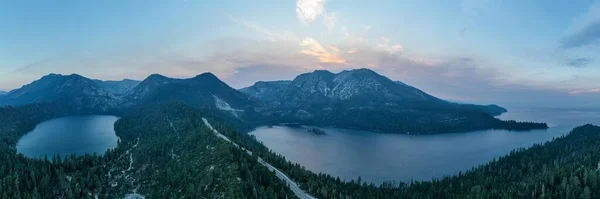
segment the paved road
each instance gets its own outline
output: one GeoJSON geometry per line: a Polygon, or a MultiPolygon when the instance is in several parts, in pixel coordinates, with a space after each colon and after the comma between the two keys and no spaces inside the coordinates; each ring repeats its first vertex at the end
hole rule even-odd
{"type": "MultiPolygon", "coordinates": [[[[262,165],[267,167],[270,171],[275,171],[277,177],[286,182],[291,189],[296,195],[298,197],[301,199],[316,199],[305,192],[292,180],[289,177],[279,170],[263,160],[263,159],[259,157],[257,161],[262,165]]],[[[252,152],[244,148],[233,142],[225,136],[221,134],[215,129],[212,126],[205,118],[202,118],[203,121],[205,125],[215,133],[217,137],[219,137],[232,144],[236,147],[241,149],[243,150],[250,155],[252,155],[252,152]]]]}

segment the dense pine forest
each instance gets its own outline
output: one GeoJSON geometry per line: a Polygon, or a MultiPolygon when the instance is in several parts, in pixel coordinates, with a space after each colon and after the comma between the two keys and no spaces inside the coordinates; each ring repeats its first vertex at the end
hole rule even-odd
{"type": "Polygon", "coordinates": [[[249,130],[248,125],[232,117],[208,110],[202,110],[181,104],[152,105],[124,114],[114,126],[120,141],[117,147],[100,156],[93,155],[31,159],[17,153],[14,146],[19,138],[41,121],[67,115],[86,114],[80,110],[73,110],[55,105],[38,104],[18,107],[0,108],[0,136],[2,143],[0,150],[0,198],[121,198],[128,194],[138,193],[149,198],[295,198],[290,189],[271,172],[256,162],[257,155],[281,170],[300,184],[303,189],[318,198],[598,198],[600,188],[597,167],[600,156],[600,127],[589,125],[576,128],[568,135],[527,149],[518,149],[504,157],[455,176],[425,182],[369,184],[360,180],[344,181],[328,175],[311,173],[300,165],[291,163],[281,156],[274,153],[245,132],[249,130]],[[255,157],[250,156],[215,136],[202,124],[201,117],[208,118],[215,128],[238,144],[254,152],[255,157]]]}
{"type": "Polygon", "coordinates": [[[597,165],[600,160],[600,126],[586,125],[575,129],[567,135],[527,149],[517,149],[506,156],[458,175],[424,182],[398,183],[390,182],[377,185],[367,183],[360,180],[344,181],[325,174],[316,174],[307,170],[299,164],[294,164],[286,160],[283,156],[275,154],[251,136],[228,126],[219,126],[226,135],[233,138],[236,142],[256,152],[263,158],[286,173],[302,185],[303,189],[319,198],[599,198],[598,183],[599,183],[597,165]]]}
{"type": "Polygon", "coordinates": [[[301,166],[286,161],[284,157],[274,154],[267,149],[250,138],[242,134],[236,138],[238,142],[251,146],[254,150],[261,151],[261,155],[275,166],[282,169],[298,182],[313,195],[320,198],[484,198],[598,198],[599,193],[597,164],[600,159],[600,126],[586,125],[575,129],[566,136],[558,138],[540,145],[536,145],[528,149],[518,149],[504,157],[455,176],[424,182],[400,183],[385,183],[378,186],[363,182],[359,179],[346,182],[328,175],[312,173],[301,166]]]}
{"type": "Polygon", "coordinates": [[[114,125],[120,141],[117,147],[101,156],[93,155],[62,157],[56,156],[43,159],[31,159],[17,153],[15,147],[16,140],[41,121],[60,116],[75,114],[57,106],[34,105],[19,107],[0,108],[0,121],[2,141],[0,160],[0,198],[121,198],[128,194],[139,193],[149,198],[291,198],[295,197],[288,187],[271,172],[257,163],[256,160],[214,136],[201,121],[202,115],[200,111],[181,105],[160,105],[143,108],[126,115],[114,125]]]}
{"type": "Polygon", "coordinates": [[[354,109],[335,111],[321,111],[316,109],[311,111],[318,113],[318,117],[302,119],[277,115],[273,115],[262,117],[259,125],[269,124],[270,125],[275,125],[283,123],[291,123],[305,125],[330,126],[340,128],[347,128],[397,134],[433,134],[455,132],[462,132],[491,129],[498,129],[516,131],[523,131],[535,129],[548,129],[547,123],[505,121],[495,118],[484,112],[467,109],[451,109],[442,106],[426,105],[421,105],[417,108],[421,111],[412,111],[415,107],[408,106],[398,110],[381,108],[373,109],[354,109]]]}

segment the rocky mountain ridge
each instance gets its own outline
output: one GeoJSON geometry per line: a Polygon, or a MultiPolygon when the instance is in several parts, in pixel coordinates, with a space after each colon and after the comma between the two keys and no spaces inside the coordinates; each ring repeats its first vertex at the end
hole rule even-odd
{"type": "Polygon", "coordinates": [[[230,87],[211,73],[204,73],[192,78],[186,79],[175,79],[156,74],[151,75],[143,81],[128,80],[116,81],[109,81],[93,80],[76,74],[68,75],[50,74],[18,89],[13,90],[4,95],[0,96],[0,105],[7,105],[14,106],[37,103],[55,103],[68,104],[74,107],[100,112],[118,111],[148,104],[169,102],[176,101],[194,105],[205,108],[214,108],[237,114],[246,110],[252,104],[246,95],[230,87]]]}
{"type": "Polygon", "coordinates": [[[507,111],[503,108],[495,105],[485,106],[453,103],[437,98],[407,84],[392,80],[369,69],[358,69],[334,73],[321,70],[303,74],[290,81],[258,82],[252,86],[238,90],[232,88],[211,73],[204,73],[191,78],[181,79],[165,77],[156,73],[139,82],[133,80],[113,81],[92,80],[76,74],[68,75],[51,74],[0,97],[0,105],[19,105],[35,103],[58,103],[79,109],[103,113],[113,111],[117,112],[151,104],[175,102],[188,104],[201,108],[218,110],[253,126],[286,123],[291,123],[371,130],[399,133],[419,132],[426,133],[451,132],[496,128],[527,129],[520,123],[506,123],[493,117],[507,111]]]}

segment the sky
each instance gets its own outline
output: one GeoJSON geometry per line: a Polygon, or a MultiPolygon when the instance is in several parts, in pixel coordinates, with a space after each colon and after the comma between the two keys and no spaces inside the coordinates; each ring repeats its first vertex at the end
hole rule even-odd
{"type": "Polygon", "coordinates": [[[167,1],[141,0],[121,1],[117,0],[89,1],[68,0],[59,2],[24,0],[20,1],[0,1],[0,90],[12,90],[50,73],[70,74],[75,73],[92,78],[107,80],[133,79],[142,80],[149,75],[156,73],[179,78],[191,77],[204,72],[211,72],[236,89],[249,86],[257,81],[289,80],[300,74],[317,70],[339,71],[366,67],[392,79],[404,82],[438,97],[454,101],[487,104],[566,107],[600,107],[600,1],[588,0],[414,0],[355,1],[351,0],[313,0],[207,1],[179,0],[167,1]]]}

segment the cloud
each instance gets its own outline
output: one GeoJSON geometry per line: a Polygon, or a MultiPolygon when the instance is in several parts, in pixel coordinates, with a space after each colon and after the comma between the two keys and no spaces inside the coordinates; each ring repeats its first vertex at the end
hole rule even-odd
{"type": "Polygon", "coordinates": [[[589,58],[570,58],[572,59],[568,59],[565,63],[565,65],[570,67],[579,68],[587,67],[593,60],[589,58]]]}
{"type": "Polygon", "coordinates": [[[586,12],[579,16],[574,19],[568,30],[568,35],[562,40],[560,44],[560,48],[565,49],[582,47],[596,43],[600,42],[600,1],[597,1],[591,5],[586,12]]]}
{"type": "Polygon", "coordinates": [[[599,89],[595,89],[583,90],[576,90],[569,92],[569,94],[574,95],[589,93],[600,93],[600,87],[599,89]]]}
{"type": "Polygon", "coordinates": [[[318,58],[321,63],[328,63],[345,64],[346,60],[340,58],[339,55],[340,50],[338,48],[331,46],[327,48],[325,48],[317,41],[311,38],[305,38],[299,45],[306,48],[300,51],[302,54],[309,55],[313,56],[318,58]]]}
{"type": "MultiPolygon", "coordinates": [[[[515,80],[507,78],[511,75],[510,71],[504,71],[490,66],[497,63],[473,56],[466,55],[446,57],[440,57],[426,54],[420,55],[413,52],[390,54],[386,51],[375,48],[378,44],[362,43],[353,43],[349,39],[340,41],[334,45],[322,43],[312,38],[307,38],[297,42],[271,42],[264,40],[243,41],[230,39],[213,45],[225,47],[212,55],[195,55],[195,61],[172,64],[176,66],[187,65],[187,71],[209,71],[214,73],[232,86],[238,88],[251,85],[256,81],[267,80],[293,79],[296,75],[318,69],[323,69],[338,72],[342,70],[368,67],[394,80],[399,80],[438,97],[475,103],[543,103],[548,105],[563,104],[566,99],[584,103],[593,103],[592,95],[583,95],[576,97],[567,93],[576,88],[569,86],[559,90],[547,84],[538,84],[532,80],[515,80]],[[347,51],[356,51],[348,55],[347,51]]],[[[170,69],[167,74],[173,73],[170,69]]]]}
{"type": "Polygon", "coordinates": [[[381,37],[381,40],[385,43],[390,43],[391,41],[389,38],[385,37],[381,37]]]}
{"type": "Polygon", "coordinates": [[[342,26],[340,29],[345,37],[349,37],[350,35],[347,30],[347,27],[346,26],[342,26]]]}
{"type": "Polygon", "coordinates": [[[582,29],[574,34],[567,37],[563,40],[560,46],[563,49],[565,49],[581,47],[597,43],[600,41],[600,20],[591,23],[582,28],[582,29]]]}
{"type": "Polygon", "coordinates": [[[450,71],[448,72],[442,73],[439,75],[445,77],[454,78],[460,76],[460,73],[455,71],[450,71]]]}
{"type": "Polygon", "coordinates": [[[337,21],[337,17],[336,17],[335,13],[331,13],[327,14],[324,14],[323,17],[323,22],[328,29],[331,30],[336,27],[335,26],[337,21]]]}
{"type": "Polygon", "coordinates": [[[390,54],[393,54],[404,51],[403,50],[403,47],[399,45],[379,44],[377,48],[386,51],[390,54]]]}
{"type": "MultiPolygon", "coordinates": [[[[338,72],[342,70],[368,67],[394,80],[399,80],[442,98],[485,103],[494,103],[510,101],[524,101],[534,103],[547,103],[564,104],[565,100],[575,99],[587,103],[591,101],[597,104],[597,99],[591,99],[596,95],[585,95],[575,96],[568,94],[570,90],[587,87],[569,87],[562,90],[552,90],[552,95],[538,94],[545,90],[523,83],[506,82],[504,78],[511,75],[494,68],[485,68],[495,63],[466,55],[455,57],[438,57],[431,55],[420,55],[413,52],[391,54],[376,48],[377,44],[371,43],[352,43],[350,39],[333,44],[321,43],[311,38],[307,38],[300,41],[288,41],[272,42],[265,40],[227,37],[198,45],[194,45],[184,51],[177,49],[154,48],[132,49],[132,52],[116,52],[109,54],[94,53],[81,59],[74,59],[77,55],[65,55],[64,58],[73,61],[57,61],[43,62],[34,67],[9,76],[0,76],[0,89],[11,89],[17,86],[14,82],[18,75],[23,74],[19,86],[38,78],[42,75],[52,72],[59,73],[79,73],[89,77],[101,79],[118,79],[127,78],[142,79],[152,73],[158,73],[173,77],[192,77],[203,72],[212,72],[231,86],[239,88],[251,85],[257,81],[293,79],[296,75],[318,69],[324,69],[338,72]],[[161,50],[168,50],[164,53],[145,52],[144,49],[161,50]],[[211,50],[207,52],[203,51],[204,47],[211,50]],[[353,54],[345,53],[353,50],[353,54]]],[[[594,90],[575,91],[575,93],[590,92],[594,90]]],[[[582,81],[589,84],[590,80],[584,78],[582,81]]]]}
{"type": "Polygon", "coordinates": [[[295,35],[293,32],[289,31],[281,33],[274,32],[257,24],[246,21],[232,16],[228,16],[231,21],[246,27],[260,33],[264,34],[266,38],[267,39],[271,41],[286,40],[294,41],[299,40],[295,35]]]}
{"type": "Polygon", "coordinates": [[[376,49],[382,50],[389,53],[390,54],[395,54],[401,52],[403,52],[403,48],[401,45],[395,44],[391,44],[391,40],[389,38],[385,37],[381,37],[382,43],[376,46],[376,49]]]}
{"type": "Polygon", "coordinates": [[[326,1],[327,0],[297,0],[296,5],[296,11],[297,17],[300,22],[300,23],[307,24],[315,20],[324,13],[324,5],[326,1]]]}
{"type": "Polygon", "coordinates": [[[365,25],[367,26],[364,26],[364,31],[366,32],[371,31],[369,30],[373,27],[369,25],[365,25]]]}

